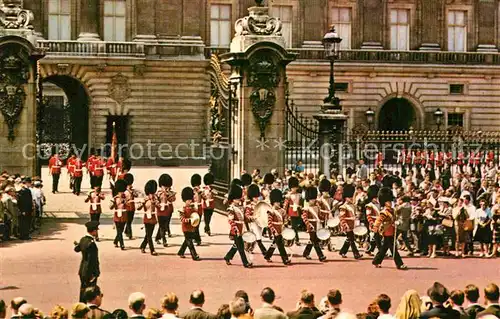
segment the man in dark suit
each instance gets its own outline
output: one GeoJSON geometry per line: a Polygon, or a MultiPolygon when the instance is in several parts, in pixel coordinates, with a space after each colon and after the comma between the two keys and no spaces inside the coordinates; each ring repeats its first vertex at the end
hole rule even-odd
{"type": "Polygon", "coordinates": [[[477,318],[481,318],[481,316],[488,315],[493,315],[499,318],[500,318],[500,307],[499,303],[500,295],[499,288],[496,284],[492,283],[489,283],[484,290],[484,297],[487,305],[486,309],[478,313],[477,314],[477,318]]]}
{"type": "Polygon", "coordinates": [[[314,294],[308,290],[304,290],[301,294],[300,303],[300,307],[298,310],[287,313],[288,319],[314,319],[319,318],[323,314],[314,306],[314,294]]]}
{"type": "Polygon", "coordinates": [[[85,224],[88,234],[81,238],[80,242],[75,242],[74,252],[82,252],[82,258],[79,270],[79,275],[81,283],[80,292],[80,302],[86,302],[83,295],[86,288],[96,286],[97,284],[97,280],[100,274],[99,260],[98,255],[98,249],[95,241],[97,237],[99,222],[95,221],[90,221],[85,224]]]}
{"type": "Polygon", "coordinates": [[[459,319],[461,314],[457,311],[449,307],[447,307],[443,304],[449,299],[449,294],[447,289],[440,282],[435,282],[432,287],[428,288],[427,294],[430,298],[432,302],[432,307],[428,310],[420,314],[420,319],[440,318],[445,319],[459,319]]]}
{"type": "Polygon", "coordinates": [[[143,313],[146,308],[145,301],[145,296],[144,294],[139,292],[135,292],[130,295],[128,301],[130,310],[133,312],[133,315],[129,316],[129,318],[144,319],[143,313]]]}
{"type": "Polygon", "coordinates": [[[190,302],[192,306],[191,310],[187,311],[187,312],[180,316],[180,318],[187,319],[216,319],[216,316],[203,310],[202,308],[205,302],[204,292],[200,290],[196,290],[191,293],[190,298],[190,302]]]}
{"type": "Polygon", "coordinates": [[[32,193],[30,188],[31,186],[31,178],[27,178],[23,181],[24,183],[21,189],[18,193],[18,198],[19,220],[19,227],[20,239],[27,240],[31,239],[30,235],[31,227],[31,220],[33,216],[34,208],[34,203],[32,193]]]}
{"type": "Polygon", "coordinates": [[[96,285],[85,289],[84,294],[84,298],[86,305],[90,310],[88,315],[88,319],[104,319],[108,318],[111,314],[107,311],[100,308],[102,304],[103,294],[99,286],[96,285]]]}
{"type": "Polygon", "coordinates": [[[478,301],[480,297],[479,290],[477,286],[470,284],[471,285],[467,285],[464,291],[465,295],[465,297],[468,303],[468,307],[465,310],[468,315],[470,319],[476,319],[476,317],[477,313],[483,311],[484,307],[479,304],[478,301]]]}
{"type": "Polygon", "coordinates": [[[463,304],[465,299],[465,295],[463,291],[459,290],[453,290],[450,295],[450,297],[449,302],[453,309],[458,311],[460,314],[460,318],[458,319],[469,319],[469,315],[468,315],[463,307],[463,304]]]}

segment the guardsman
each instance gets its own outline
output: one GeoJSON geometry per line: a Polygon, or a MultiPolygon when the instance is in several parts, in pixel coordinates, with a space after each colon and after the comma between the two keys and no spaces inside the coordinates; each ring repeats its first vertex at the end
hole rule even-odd
{"type": "Polygon", "coordinates": [[[285,197],[284,208],[288,215],[289,216],[292,228],[295,232],[295,245],[300,246],[299,234],[299,230],[303,222],[302,221],[301,215],[304,204],[304,199],[303,201],[302,195],[299,191],[299,181],[296,177],[292,176],[288,180],[289,193],[285,197]]]}
{"type": "Polygon", "coordinates": [[[126,180],[118,180],[115,185],[116,191],[118,193],[114,197],[111,202],[110,209],[114,211],[113,221],[114,221],[116,231],[116,235],[114,241],[115,248],[119,245],[122,250],[125,250],[124,242],[123,237],[123,233],[127,222],[126,205],[126,200],[125,193],[127,186],[126,180]]]}
{"type": "Polygon", "coordinates": [[[382,242],[382,238],[378,232],[374,231],[373,226],[380,212],[380,205],[378,201],[378,197],[379,187],[376,185],[370,185],[367,191],[367,202],[368,202],[365,206],[365,210],[368,224],[367,227],[371,234],[370,246],[367,252],[368,255],[372,255],[376,248],[380,250],[382,242]]]}
{"type": "Polygon", "coordinates": [[[94,164],[95,186],[103,187],[102,186],[103,179],[104,177],[105,163],[100,154],[99,153],[94,161],[94,164]]]}
{"type": "Polygon", "coordinates": [[[123,178],[126,174],[130,172],[131,168],[131,161],[128,159],[123,159],[120,166],[121,167],[120,170],[118,177],[117,175],[117,180],[119,179],[123,179],[123,178]]]}
{"type": "Polygon", "coordinates": [[[439,151],[436,158],[436,165],[438,173],[439,174],[441,174],[445,161],[445,153],[443,151],[439,151]]]}
{"type": "Polygon", "coordinates": [[[52,187],[52,193],[54,193],[58,192],[58,185],[61,172],[62,162],[59,157],[59,156],[56,152],[50,159],[48,164],[49,170],[49,175],[51,175],[53,180],[52,187]]]}
{"type": "Polygon", "coordinates": [[[474,168],[477,173],[481,174],[481,161],[483,157],[483,152],[479,152],[481,151],[477,152],[476,151],[474,158],[474,168]]]}
{"type": "Polygon", "coordinates": [[[95,184],[94,167],[94,162],[96,158],[95,153],[95,149],[92,148],[90,152],[90,155],[87,160],[86,165],[87,171],[89,175],[91,188],[93,189],[95,184]]]}
{"type": "Polygon", "coordinates": [[[382,168],[383,166],[383,154],[382,152],[378,152],[378,154],[376,156],[375,163],[375,167],[378,168],[382,168]]]}
{"type": "Polygon", "coordinates": [[[333,198],[330,197],[331,184],[328,179],[325,178],[320,181],[318,188],[320,194],[318,198],[318,204],[320,208],[319,216],[322,222],[322,227],[325,228],[326,226],[326,221],[332,217],[332,210],[334,205],[333,198]]]}
{"type": "Polygon", "coordinates": [[[86,288],[96,286],[98,278],[100,275],[100,270],[98,252],[98,248],[95,241],[98,236],[99,223],[96,221],[88,221],[85,225],[87,229],[87,234],[81,238],[79,242],[74,242],[75,246],[73,251],[82,253],[82,258],[79,270],[79,275],[81,284],[80,289],[80,294],[79,298],[80,302],[85,302],[83,294],[86,288]]]}
{"type": "Polygon", "coordinates": [[[254,209],[256,205],[259,201],[260,195],[260,191],[258,185],[252,183],[247,190],[247,195],[248,201],[244,208],[245,216],[245,221],[247,225],[248,230],[254,233],[256,237],[256,242],[262,254],[265,255],[267,251],[265,247],[262,242],[262,228],[255,222],[256,218],[254,209]]]}
{"type": "Polygon", "coordinates": [[[115,158],[111,157],[107,160],[106,167],[110,182],[114,183],[118,174],[118,167],[115,158]]]}
{"type": "Polygon", "coordinates": [[[135,200],[138,196],[138,192],[133,188],[134,177],[131,173],[126,173],[123,178],[126,184],[126,189],[124,193],[125,201],[125,206],[124,204],[126,219],[125,234],[129,239],[133,239],[132,226],[135,214],[136,208],[135,204],[135,200]]]}
{"type": "Polygon", "coordinates": [[[412,171],[413,158],[414,152],[411,151],[411,147],[406,153],[405,158],[405,163],[408,169],[408,171],[412,171]]]}
{"type": "Polygon", "coordinates": [[[344,204],[339,207],[340,212],[339,219],[340,217],[342,231],[346,233],[346,239],[340,251],[340,255],[343,259],[348,257],[346,255],[350,246],[354,255],[355,259],[359,259],[363,256],[359,252],[356,246],[354,232],[353,232],[355,224],[356,219],[355,212],[355,207],[352,201],[354,195],[355,189],[352,184],[345,184],[343,188],[343,194],[344,204]]]}
{"type": "Polygon", "coordinates": [[[314,248],[319,259],[322,262],[326,260],[326,256],[323,255],[320,245],[320,241],[316,233],[320,227],[319,208],[317,205],[317,201],[318,193],[317,188],[313,186],[306,187],[306,200],[308,203],[308,207],[302,210],[302,218],[306,226],[306,229],[309,235],[310,239],[309,243],[307,244],[303,253],[303,257],[307,259],[311,259],[310,254],[313,248],[314,248]]]}
{"type": "Polygon", "coordinates": [[[421,165],[422,153],[420,149],[417,149],[416,153],[415,151],[414,162],[414,163],[416,167],[417,171],[417,173],[420,173],[421,171],[421,165]]]}
{"type": "Polygon", "coordinates": [[[421,167],[425,170],[429,157],[429,155],[428,150],[424,149],[423,151],[422,149],[420,163],[421,167]]]}
{"type": "Polygon", "coordinates": [[[265,259],[270,263],[276,247],[277,246],[279,252],[284,265],[289,265],[291,262],[285,249],[284,242],[282,235],[282,232],[284,228],[284,222],[287,217],[286,211],[280,207],[283,201],[283,196],[282,192],[278,189],[273,189],[270,194],[270,199],[272,207],[272,210],[268,211],[268,227],[274,239],[272,244],[268,250],[265,255],[265,259]]]}
{"type": "Polygon", "coordinates": [[[395,222],[394,208],[393,210],[392,206],[394,198],[391,188],[384,187],[379,190],[378,198],[380,203],[383,207],[379,215],[374,224],[374,230],[380,233],[383,237],[383,243],[381,248],[377,253],[372,262],[373,265],[377,268],[381,268],[381,264],[388,250],[390,250],[393,256],[397,268],[403,270],[407,269],[402,260],[397,250],[397,246],[394,250],[395,222]]]}
{"type": "Polygon", "coordinates": [[[69,186],[73,193],[74,194],[75,194],[74,183],[74,165],[76,158],[76,156],[72,151],[71,154],[66,163],[67,172],[70,178],[70,182],[69,186]]]}
{"type": "Polygon", "coordinates": [[[228,199],[231,203],[227,210],[228,216],[228,220],[230,227],[230,236],[234,242],[232,246],[225,256],[224,259],[229,266],[236,252],[239,252],[240,257],[245,268],[250,268],[253,266],[247,259],[244,249],[244,242],[242,236],[243,232],[244,218],[244,210],[241,199],[242,199],[242,187],[233,184],[229,190],[228,199]]]}
{"type": "Polygon", "coordinates": [[[195,237],[195,228],[193,225],[197,219],[199,222],[199,218],[195,218],[198,212],[193,203],[194,197],[194,192],[192,188],[186,186],[181,193],[181,197],[184,203],[185,203],[183,209],[179,211],[182,226],[182,230],[184,234],[184,241],[178,252],[178,254],[181,258],[185,258],[184,254],[187,247],[191,254],[192,259],[196,261],[200,260],[195,248],[193,241],[195,237]]]}
{"type": "Polygon", "coordinates": [[[243,202],[245,205],[248,201],[247,191],[249,186],[252,184],[253,180],[251,175],[247,173],[245,173],[241,175],[241,180],[240,178],[243,188],[243,193],[242,199],[243,197],[243,202]]]}
{"type": "Polygon", "coordinates": [[[462,151],[460,151],[457,156],[457,158],[456,162],[461,174],[465,173],[464,172],[464,167],[466,163],[465,160],[464,152],[462,151]]]}
{"type": "MultiPolygon", "coordinates": [[[[100,222],[100,218],[102,211],[101,202],[105,199],[105,195],[102,193],[100,188],[96,186],[91,192],[89,192],[88,196],[85,200],[86,203],[90,203],[89,210],[90,216],[90,220],[100,222]]],[[[98,241],[98,237],[96,237],[97,242],[98,241]]]]}
{"type": "Polygon", "coordinates": [[[270,202],[270,193],[273,187],[274,181],[275,183],[275,178],[273,174],[269,173],[264,174],[263,183],[261,190],[262,199],[265,201],[270,202]]]}
{"type": "Polygon", "coordinates": [[[495,156],[494,152],[491,150],[489,150],[486,155],[485,161],[487,166],[489,167],[490,163],[494,162],[495,156]]]}
{"type": "MultiPolygon", "coordinates": [[[[191,186],[194,192],[194,198],[193,203],[198,214],[201,217],[203,213],[202,200],[202,192],[201,188],[202,180],[201,175],[197,174],[193,174],[191,178],[191,186]]],[[[198,246],[201,245],[201,238],[199,230],[199,226],[198,224],[195,228],[195,241],[198,246]]]]}
{"type": "Polygon", "coordinates": [[[74,182],[73,193],[78,196],[80,196],[79,195],[81,191],[81,186],[83,175],[83,168],[85,164],[81,159],[80,157],[76,157],[74,162],[73,175],[74,182]]]}
{"type": "Polygon", "coordinates": [[[148,244],[150,251],[151,255],[155,256],[159,255],[155,251],[153,240],[152,238],[155,226],[157,224],[156,209],[158,205],[156,195],[157,188],[158,186],[156,180],[149,180],[146,184],[144,189],[146,196],[139,209],[139,210],[143,209],[144,211],[143,221],[145,230],[145,236],[143,241],[140,246],[141,252],[146,253],[145,249],[148,244]]]}
{"type": "Polygon", "coordinates": [[[210,224],[211,220],[215,206],[215,190],[211,187],[214,182],[214,177],[212,173],[208,173],[203,176],[204,186],[201,193],[202,197],[202,203],[204,222],[205,223],[204,230],[207,235],[211,237],[211,233],[210,224]]]}
{"type": "Polygon", "coordinates": [[[158,200],[158,207],[157,211],[159,228],[155,238],[157,244],[160,244],[161,239],[164,247],[168,246],[166,238],[167,233],[170,238],[171,236],[170,227],[170,223],[173,211],[173,204],[176,199],[175,192],[173,192],[171,188],[173,184],[173,178],[168,174],[162,174],[159,178],[158,183],[160,187],[156,195],[158,200]]]}

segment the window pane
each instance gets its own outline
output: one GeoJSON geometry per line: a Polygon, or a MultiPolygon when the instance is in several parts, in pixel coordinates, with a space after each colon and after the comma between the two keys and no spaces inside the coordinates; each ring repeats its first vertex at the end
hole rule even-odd
{"type": "Polygon", "coordinates": [[[391,50],[397,50],[397,35],[398,37],[397,31],[397,27],[393,25],[392,27],[391,25],[391,50]]]}
{"type": "Polygon", "coordinates": [[[219,26],[217,21],[211,21],[211,30],[210,28],[211,36],[211,45],[214,46],[218,46],[219,42],[218,40],[219,36],[219,26]]]}
{"type": "Polygon", "coordinates": [[[219,23],[220,29],[220,46],[229,46],[231,38],[231,29],[230,22],[228,21],[224,21],[219,23]]]}
{"type": "Polygon", "coordinates": [[[465,51],[465,45],[466,33],[465,28],[461,27],[457,27],[456,29],[455,27],[455,51],[465,51]]]}
{"type": "Polygon", "coordinates": [[[449,27],[448,30],[448,50],[451,51],[455,51],[454,40],[455,33],[454,32],[454,27],[449,27]]]}
{"type": "Polygon", "coordinates": [[[64,14],[69,14],[71,13],[70,6],[71,4],[70,0],[60,0],[60,12],[64,14]]]}
{"type": "Polygon", "coordinates": [[[58,28],[58,16],[54,15],[49,15],[48,24],[48,34],[49,40],[57,40],[59,39],[58,28]]]}
{"type": "Polygon", "coordinates": [[[226,5],[221,5],[220,8],[220,19],[226,20],[230,20],[230,6],[226,5]]]}
{"type": "Polygon", "coordinates": [[[59,12],[58,5],[58,0],[49,0],[48,7],[49,14],[53,13],[57,13],[59,12]]]}
{"type": "Polygon", "coordinates": [[[449,11],[448,14],[448,24],[451,25],[455,23],[454,12],[455,11],[449,11]]]}
{"type": "Polygon", "coordinates": [[[403,24],[407,24],[408,22],[408,11],[406,10],[400,10],[398,16],[399,23],[403,24]]]}
{"type": "Polygon", "coordinates": [[[408,27],[406,26],[399,26],[398,29],[398,50],[408,50],[407,44],[408,42],[408,27]]]}
{"type": "Polygon", "coordinates": [[[281,17],[282,21],[292,21],[292,8],[288,6],[284,7],[283,7],[282,11],[282,15],[281,17]]]}
{"type": "Polygon", "coordinates": [[[391,10],[391,24],[396,24],[398,19],[398,15],[397,10],[391,10]]]}
{"type": "Polygon", "coordinates": [[[342,39],[341,46],[340,44],[341,49],[350,49],[351,28],[351,25],[349,24],[340,24],[336,26],[338,34],[342,39]]]}
{"type": "Polygon", "coordinates": [[[292,27],[290,22],[284,22],[282,26],[282,33],[285,40],[286,47],[291,47],[292,45],[292,34],[291,30],[292,27]]]}
{"type": "Polygon", "coordinates": [[[114,15],[114,5],[113,1],[107,0],[105,1],[104,2],[104,15],[114,15]]]}
{"type": "Polygon", "coordinates": [[[461,11],[456,11],[455,14],[455,24],[458,25],[465,25],[465,12],[461,11]]]}
{"type": "Polygon", "coordinates": [[[211,18],[214,19],[218,19],[219,17],[219,6],[217,5],[211,5],[211,18]]]}
{"type": "Polygon", "coordinates": [[[118,0],[115,3],[115,15],[118,16],[125,16],[126,14],[126,1],[118,0]]]}
{"type": "Polygon", "coordinates": [[[339,13],[339,20],[342,22],[351,22],[350,12],[350,8],[342,8],[339,13]]]}
{"type": "Polygon", "coordinates": [[[114,24],[113,26],[114,21],[113,17],[104,17],[104,40],[107,41],[113,41],[114,35],[114,24]]]}
{"type": "Polygon", "coordinates": [[[122,42],[126,40],[125,37],[125,18],[123,17],[116,17],[115,20],[115,36],[114,41],[122,41],[122,42]]]}
{"type": "Polygon", "coordinates": [[[62,15],[59,17],[60,27],[59,25],[60,31],[60,39],[63,40],[70,40],[71,38],[71,31],[70,16],[68,15],[62,15]]]}
{"type": "Polygon", "coordinates": [[[339,14],[340,8],[332,8],[331,15],[332,15],[331,18],[332,22],[339,22],[340,18],[339,20],[340,12],[339,14]]]}

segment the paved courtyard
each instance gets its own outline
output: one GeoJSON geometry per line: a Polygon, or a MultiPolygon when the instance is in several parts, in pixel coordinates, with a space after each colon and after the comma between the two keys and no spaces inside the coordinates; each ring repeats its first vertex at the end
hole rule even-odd
{"type": "MultiPolygon", "coordinates": [[[[398,271],[391,260],[385,260],[382,269],[374,269],[368,256],[359,261],[339,258],[338,253],[326,252],[329,261],[323,265],[316,260],[309,261],[297,256],[305,247],[294,247],[293,266],[284,267],[279,261],[279,256],[275,256],[273,264],[266,263],[260,255],[253,255],[255,269],[244,269],[237,255],[232,266],[226,266],[222,258],[230,246],[227,221],[222,215],[215,215],[213,221],[214,236],[202,238],[205,244],[197,249],[203,261],[195,262],[188,258],[180,259],[176,255],[182,240],[178,216],[173,217],[173,232],[176,236],[169,240],[169,248],[157,247],[159,257],[140,253],[139,246],[143,238],[140,220],[135,220],[134,233],[137,239],[125,241],[126,250],[122,251],[113,247],[114,230],[110,219],[104,219],[100,231],[102,241],[98,243],[101,263],[101,276],[98,281],[104,293],[104,309],[126,308],[128,294],[137,290],[146,293],[148,307],[157,307],[162,296],[171,290],[180,296],[180,311],[189,309],[188,299],[190,291],[199,287],[206,292],[208,310],[215,312],[220,304],[230,301],[235,291],[242,289],[248,290],[253,307],[259,307],[259,291],[266,286],[274,288],[278,297],[276,304],[290,311],[295,305],[301,290],[307,288],[315,293],[318,301],[332,288],[339,288],[344,295],[345,307],[361,313],[373,298],[380,293],[386,293],[394,299],[393,303],[395,308],[403,292],[412,287],[423,294],[433,281],[439,280],[450,288],[464,288],[467,283],[474,283],[482,287],[491,281],[500,282],[499,259],[486,260],[477,258],[468,258],[464,260],[449,259],[405,258],[405,262],[410,268],[407,272],[398,271]]],[[[49,203],[47,207],[55,211],[54,215],[80,217],[69,219],[47,219],[40,234],[35,234],[33,241],[0,243],[0,298],[7,300],[17,296],[23,296],[46,313],[57,303],[68,306],[78,299],[79,282],[77,274],[81,255],[73,252],[73,242],[85,234],[86,206],[82,204],[84,196],[77,197],[71,194],[55,194],[48,194],[49,203]]],[[[171,172],[178,191],[188,182],[193,170],[164,169],[171,172]]],[[[157,177],[162,169],[134,170],[138,186],[148,179],[147,174],[157,177]]],[[[49,193],[50,182],[45,181],[45,190],[49,193]]],[[[303,233],[302,241],[307,242],[303,233]]]]}

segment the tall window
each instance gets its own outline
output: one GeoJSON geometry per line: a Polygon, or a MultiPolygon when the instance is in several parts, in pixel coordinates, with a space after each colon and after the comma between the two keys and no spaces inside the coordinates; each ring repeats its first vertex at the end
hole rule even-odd
{"type": "Polygon", "coordinates": [[[340,44],[341,49],[349,50],[351,47],[351,27],[352,21],[351,8],[339,7],[335,7],[331,9],[330,14],[331,24],[335,25],[336,30],[339,35],[342,39],[341,46],[340,44]]]}
{"type": "Polygon", "coordinates": [[[448,126],[453,127],[457,126],[460,127],[464,127],[464,115],[461,113],[448,113],[448,126]]]}
{"type": "Polygon", "coordinates": [[[409,31],[410,27],[409,18],[409,10],[403,9],[394,9],[390,11],[390,16],[391,46],[391,50],[397,50],[404,51],[409,49],[409,31]]]}
{"type": "Polygon", "coordinates": [[[448,11],[448,51],[459,51],[463,52],[466,51],[467,28],[466,13],[465,11],[448,11]]]}
{"type": "Polygon", "coordinates": [[[229,47],[231,39],[231,5],[213,4],[211,6],[210,30],[211,34],[211,46],[216,47],[229,47]]]}
{"type": "Polygon", "coordinates": [[[126,34],[126,24],[125,20],[126,14],[126,0],[104,0],[104,35],[103,37],[105,41],[125,41],[126,39],[125,32],[126,34]]]}
{"type": "Polygon", "coordinates": [[[48,38],[51,40],[71,40],[71,10],[70,1],[66,0],[49,0],[48,5],[48,10],[49,14],[48,19],[48,38]]]}
{"type": "Polygon", "coordinates": [[[292,23],[293,15],[292,6],[287,6],[273,5],[272,7],[271,16],[276,17],[280,19],[282,23],[282,33],[286,43],[286,47],[292,47],[293,44],[292,39],[292,23]]]}

